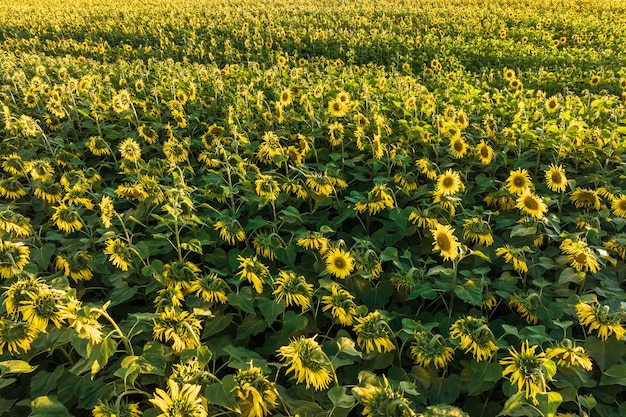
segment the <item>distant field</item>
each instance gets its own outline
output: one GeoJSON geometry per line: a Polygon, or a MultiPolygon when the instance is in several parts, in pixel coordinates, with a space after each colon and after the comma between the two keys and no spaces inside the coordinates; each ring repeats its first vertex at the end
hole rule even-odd
{"type": "Polygon", "coordinates": [[[20,1],[0,3],[0,369],[0,415],[125,417],[286,416],[616,416],[624,414],[626,270],[626,1],[358,1],[333,3],[306,1],[20,1]]]}

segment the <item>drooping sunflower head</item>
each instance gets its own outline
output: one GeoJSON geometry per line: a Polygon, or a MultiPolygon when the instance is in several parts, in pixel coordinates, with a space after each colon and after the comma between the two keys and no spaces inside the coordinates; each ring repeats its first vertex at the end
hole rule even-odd
{"type": "Polygon", "coordinates": [[[571,200],[577,208],[589,208],[593,207],[594,209],[599,210],[601,206],[601,202],[596,190],[585,188],[581,188],[577,187],[575,191],[571,195],[571,200]]]}
{"type": "Polygon", "coordinates": [[[374,311],[361,318],[357,318],[358,323],[354,326],[354,330],[357,335],[357,343],[360,347],[364,348],[366,353],[377,352],[389,352],[396,348],[393,340],[393,334],[390,329],[386,318],[381,315],[379,311],[374,311]]]}
{"type": "Polygon", "coordinates": [[[506,367],[502,373],[503,377],[511,374],[509,378],[512,385],[517,385],[518,392],[525,391],[525,397],[532,399],[535,404],[538,403],[536,398],[537,394],[548,391],[547,381],[550,381],[552,376],[548,370],[548,368],[543,366],[546,361],[549,361],[543,352],[536,353],[538,345],[530,346],[527,340],[522,346],[519,353],[515,348],[509,349],[510,356],[499,361],[500,364],[506,367]]]}
{"type": "Polygon", "coordinates": [[[21,321],[14,321],[0,317],[0,353],[1,355],[5,347],[8,349],[9,353],[16,354],[21,351],[26,352],[30,350],[31,344],[40,332],[38,329],[27,322],[21,321]]]}
{"type": "Polygon", "coordinates": [[[30,249],[22,242],[16,242],[0,240],[0,277],[7,279],[13,277],[18,272],[22,270],[30,262],[30,249]]]}
{"type": "Polygon", "coordinates": [[[315,337],[307,338],[302,336],[291,341],[288,345],[280,347],[277,351],[278,357],[288,365],[287,373],[294,373],[297,383],[305,382],[307,388],[312,387],[316,390],[326,389],[331,381],[332,365],[329,359],[322,350],[320,345],[315,341],[315,337]]]}
{"type": "Polygon", "coordinates": [[[386,377],[383,374],[383,385],[378,381],[374,384],[368,382],[363,386],[359,386],[352,388],[352,392],[356,394],[357,398],[364,408],[362,414],[368,417],[415,417],[416,413],[412,409],[410,405],[410,401],[404,397],[403,391],[396,391],[389,383],[386,377]]]}
{"type": "Polygon", "coordinates": [[[306,282],[305,277],[290,271],[280,271],[278,278],[274,280],[274,284],[276,287],[272,294],[276,296],[275,302],[279,303],[284,299],[287,306],[295,305],[300,306],[303,312],[311,307],[311,299],[313,292],[313,285],[306,282]]]}
{"type": "Polygon", "coordinates": [[[621,340],[626,334],[626,330],[621,323],[621,314],[616,312],[611,312],[609,305],[603,305],[597,302],[591,304],[581,301],[576,306],[577,314],[580,324],[586,326],[589,331],[597,330],[597,335],[603,340],[607,340],[611,335],[615,335],[617,340],[621,340]]]}
{"type": "Polygon", "coordinates": [[[445,339],[440,334],[433,334],[428,331],[414,331],[414,339],[411,348],[411,353],[417,365],[424,367],[428,367],[432,364],[436,369],[445,368],[453,358],[454,352],[453,348],[446,345],[445,339]]]}

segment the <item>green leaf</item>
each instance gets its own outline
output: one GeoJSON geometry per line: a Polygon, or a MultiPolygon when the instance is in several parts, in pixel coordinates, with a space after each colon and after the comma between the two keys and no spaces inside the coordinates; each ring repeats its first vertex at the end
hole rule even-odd
{"type": "Polygon", "coordinates": [[[262,332],[268,327],[266,322],[262,319],[253,314],[246,316],[241,324],[237,328],[237,337],[236,339],[240,340],[252,335],[252,336],[257,335],[262,332]]]}
{"type": "Polygon", "coordinates": [[[92,377],[102,369],[107,364],[109,359],[116,351],[118,343],[117,341],[110,337],[103,340],[100,344],[96,345],[88,344],[86,349],[91,365],[91,373],[92,377]]]}
{"type": "Polygon", "coordinates": [[[284,303],[277,303],[273,300],[268,298],[264,298],[259,300],[258,307],[261,313],[265,319],[268,326],[271,326],[279,315],[285,311],[285,307],[284,303]]]}
{"type": "Polygon", "coordinates": [[[561,395],[557,392],[549,392],[547,393],[539,393],[536,397],[538,402],[538,406],[542,413],[544,417],[554,417],[557,411],[559,406],[563,400],[561,395]]]}
{"type": "Polygon", "coordinates": [[[511,415],[510,413],[516,409],[526,404],[525,401],[525,391],[521,390],[512,396],[508,398],[502,410],[497,416],[504,416],[511,415]]]}
{"type": "Polygon", "coordinates": [[[12,374],[25,373],[29,373],[33,371],[38,367],[32,366],[27,362],[22,360],[8,360],[0,362],[0,376],[12,373],[12,374]]]}
{"type": "Polygon", "coordinates": [[[626,352],[626,346],[622,343],[613,337],[608,338],[605,342],[594,336],[588,336],[584,344],[584,347],[592,358],[593,358],[603,372],[612,366],[617,364],[626,352]]]}
{"type": "Polygon", "coordinates": [[[472,286],[458,286],[454,288],[454,293],[462,300],[468,303],[473,305],[478,306],[482,305],[482,290],[480,287],[472,286]]]}
{"type": "Polygon", "coordinates": [[[251,314],[255,314],[255,310],[252,301],[252,291],[250,287],[245,287],[241,289],[240,294],[234,293],[228,293],[228,302],[231,306],[236,307],[246,312],[251,314]]]}
{"type": "Polygon", "coordinates": [[[31,249],[31,254],[30,259],[39,266],[42,271],[47,270],[51,259],[55,252],[57,247],[55,244],[48,242],[39,247],[40,248],[31,249]]]}
{"type": "Polygon", "coordinates": [[[356,401],[354,397],[346,394],[347,388],[343,386],[335,386],[328,391],[328,397],[332,403],[335,407],[344,408],[350,408],[354,405],[356,401]]]}
{"type": "Polygon", "coordinates": [[[57,366],[53,372],[48,372],[43,370],[39,370],[36,374],[33,375],[30,385],[31,395],[35,396],[45,395],[49,394],[52,390],[56,389],[59,379],[63,374],[66,369],[62,366],[57,366]]]}
{"type": "Polygon", "coordinates": [[[202,244],[200,240],[198,239],[192,239],[187,242],[185,242],[181,243],[181,248],[195,253],[202,254],[203,254],[202,244]]]}
{"type": "Polygon", "coordinates": [[[57,400],[53,398],[46,396],[40,396],[31,401],[31,408],[32,412],[29,417],[72,417],[65,406],[57,400]]]}
{"type": "Polygon", "coordinates": [[[429,393],[429,402],[432,404],[442,403],[451,404],[460,396],[461,380],[459,374],[452,374],[446,378],[440,377],[433,380],[430,386],[429,393]]]}
{"type": "Polygon", "coordinates": [[[286,340],[296,335],[300,331],[307,327],[308,321],[307,317],[298,314],[290,310],[287,310],[283,322],[283,328],[281,332],[281,339],[286,340]]]}
{"type": "Polygon", "coordinates": [[[512,228],[510,235],[511,237],[535,235],[537,231],[537,230],[536,226],[529,226],[529,227],[522,225],[518,225],[512,228]]]}
{"type": "Polygon", "coordinates": [[[231,324],[234,314],[232,313],[221,315],[217,315],[204,321],[205,325],[202,336],[203,339],[221,332],[225,329],[231,324]]]}
{"type": "Polygon", "coordinates": [[[607,385],[619,385],[626,386],[626,365],[620,364],[612,366],[603,372],[600,381],[600,386],[607,385]]]}
{"type": "Polygon", "coordinates": [[[229,374],[224,377],[221,382],[208,385],[204,391],[204,396],[210,404],[213,404],[234,412],[241,413],[240,409],[237,403],[236,388],[237,384],[234,379],[233,375],[229,374]]]}
{"type": "Polygon", "coordinates": [[[0,378],[0,389],[1,389],[10,385],[18,379],[14,378],[0,378]]]}
{"type": "Polygon", "coordinates": [[[473,396],[478,395],[492,387],[495,382],[499,381],[502,377],[502,373],[503,367],[497,363],[487,362],[472,362],[471,364],[472,376],[468,385],[469,387],[468,395],[473,396]]]}
{"type": "Polygon", "coordinates": [[[485,254],[481,251],[477,250],[472,250],[470,254],[476,256],[489,263],[491,263],[491,259],[485,254]]]}
{"type": "Polygon", "coordinates": [[[378,309],[382,308],[386,305],[393,294],[395,290],[393,285],[390,281],[386,280],[380,282],[374,289],[370,291],[366,291],[363,297],[363,303],[367,306],[372,309],[378,309]]]}

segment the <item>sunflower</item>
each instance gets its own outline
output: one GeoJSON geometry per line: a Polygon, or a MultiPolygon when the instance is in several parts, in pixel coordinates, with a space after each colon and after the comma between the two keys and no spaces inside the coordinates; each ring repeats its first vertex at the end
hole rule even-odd
{"type": "Polygon", "coordinates": [[[430,161],[426,158],[422,158],[417,160],[415,164],[419,168],[421,173],[425,175],[428,179],[432,180],[436,180],[438,177],[436,166],[430,161]]]}
{"type": "Polygon", "coordinates": [[[455,158],[463,158],[469,149],[469,147],[465,141],[459,136],[455,135],[450,142],[450,151],[455,158]]]}
{"type": "Polygon", "coordinates": [[[273,201],[277,199],[280,193],[280,188],[277,182],[271,175],[267,175],[259,174],[255,182],[255,190],[257,194],[262,197],[266,197],[268,201],[273,201]]]}
{"type": "Polygon", "coordinates": [[[318,173],[311,174],[306,174],[306,182],[309,187],[316,193],[322,196],[330,196],[334,191],[334,186],[330,178],[326,174],[318,173]]]}
{"type": "Polygon", "coordinates": [[[589,82],[590,86],[594,87],[598,85],[600,83],[601,79],[601,77],[597,75],[593,75],[590,80],[589,82]]]}
{"type": "Polygon", "coordinates": [[[22,315],[23,319],[32,327],[39,331],[45,332],[48,323],[51,322],[59,329],[63,321],[63,313],[62,309],[65,292],[50,288],[42,288],[35,293],[27,293],[28,297],[20,303],[18,310],[22,315]]]}
{"type": "Polygon", "coordinates": [[[190,285],[190,292],[195,292],[195,295],[202,298],[205,302],[227,304],[227,294],[230,290],[228,284],[223,279],[218,277],[216,273],[211,273],[199,278],[190,285]]]}
{"type": "Polygon", "coordinates": [[[8,208],[7,209],[0,211],[0,230],[11,235],[11,237],[21,239],[32,235],[34,232],[29,219],[20,214],[15,212],[8,208]]]}
{"type": "Polygon", "coordinates": [[[528,272],[528,267],[526,263],[525,256],[523,248],[515,248],[507,243],[504,247],[497,248],[495,252],[498,256],[504,257],[506,262],[512,264],[514,269],[519,272],[528,272]]]}
{"type": "Polygon", "coordinates": [[[75,300],[70,300],[63,308],[63,318],[67,320],[68,324],[76,331],[78,337],[88,339],[91,345],[96,345],[102,342],[103,338],[102,330],[103,325],[98,322],[101,312],[92,310],[88,307],[82,307],[81,301],[75,300]]]}
{"type": "Polygon", "coordinates": [[[189,148],[190,144],[188,138],[181,140],[174,137],[170,137],[163,145],[162,150],[168,161],[173,164],[184,163],[188,161],[189,153],[189,148]]]}
{"type": "Polygon", "coordinates": [[[113,239],[108,239],[105,243],[105,248],[103,252],[104,254],[109,255],[109,259],[112,264],[123,271],[127,271],[132,262],[133,258],[133,251],[127,243],[122,242],[122,240],[118,238],[113,239]]]}
{"type": "Polygon", "coordinates": [[[553,347],[546,348],[545,354],[547,359],[557,359],[557,365],[564,367],[577,366],[589,371],[593,370],[593,365],[591,359],[588,354],[582,346],[578,346],[569,339],[566,339],[558,343],[553,347]]]}
{"type": "Polygon", "coordinates": [[[246,235],[240,223],[236,220],[229,217],[224,217],[216,222],[215,221],[214,228],[217,231],[219,231],[220,237],[231,245],[235,245],[237,242],[241,242],[245,240],[246,235]]]}
{"type": "Polygon", "coordinates": [[[597,335],[603,340],[607,340],[613,333],[617,340],[621,340],[626,334],[626,330],[621,324],[621,313],[611,313],[609,306],[604,306],[597,302],[592,305],[588,304],[581,300],[576,306],[577,314],[580,324],[588,327],[589,332],[597,330],[597,335]]]}
{"type": "Polygon", "coordinates": [[[574,241],[570,239],[566,239],[561,243],[560,248],[564,253],[568,255],[567,258],[571,266],[579,272],[583,271],[594,273],[600,271],[600,266],[593,250],[584,240],[578,240],[574,241]]]}
{"type": "Polygon", "coordinates": [[[458,172],[448,169],[446,172],[438,176],[437,181],[436,188],[436,192],[437,192],[444,196],[453,195],[465,189],[465,187],[462,181],[458,172]]]}
{"type": "Polygon", "coordinates": [[[479,144],[477,145],[476,149],[476,153],[480,160],[483,165],[489,165],[492,161],[495,155],[492,147],[487,144],[485,140],[481,140],[479,144]]]}
{"type": "Polygon", "coordinates": [[[27,352],[31,349],[31,344],[39,333],[38,329],[26,322],[22,321],[13,321],[0,316],[0,354],[2,354],[6,346],[9,352],[17,355],[20,351],[27,352]]]}
{"type": "Polygon", "coordinates": [[[395,206],[395,202],[391,192],[390,194],[386,185],[387,184],[380,184],[375,186],[368,194],[367,198],[363,201],[356,202],[354,208],[359,214],[367,211],[369,215],[374,215],[386,208],[392,208],[395,206]]]}
{"type": "Polygon", "coordinates": [[[270,260],[276,259],[276,249],[280,248],[284,248],[285,245],[283,241],[277,233],[258,232],[254,238],[252,243],[254,248],[257,255],[260,255],[270,260]]]}
{"type": "Polygon", "coordinates": [[[435,190],[433,193],[433,199],[432,201],[433,205],[438,205],[442,209],[448,211],[450,216],[455,216],[457,203],[458,205],[461,200],[460,198],[452,195],[442,195],[439,191],[435,190]]]}
{"type": "Polygon", "coordinates": [[[433,245],[434,246],[433,250],[439,251],[444,260],[450,260],[454,261],[459,255],[460,244],[454,233],[454,229],[449,225],[443,225],[438,223],[436,228],[430,230],[434,238],[433,245]]]}
{"type": "Polygon", "coordinates": [[[200,332],[202,325],[201,321],[195,318],[194,314],[184,310],[180,310],[173,308],[167,308],[158,317],[154,319],[153,334],[154,339],[165,342],[172,341],[172,349],[177,355],[186,349],[193,349],[200,346],[200,332]]]}
{"type": "Polygon", "coordinates": [[[167,379],[168,392],[156,387],[154,398],[149,400],[153,405],[159,408],[163,412],[156,417],[207,417],[207,412],[203,404],[203,399],[200,393],[202,386],[193,384],[184,384],[180,385],[172,379],[167,379]]]}
{"type": "Polygon", "coordinates": [[[253,366],[250,361],[248,369],[239,369],[234,378],[236,385],[234,388],[237,392],[239,400],[239,405],[241,409],[241,415],[247,417],[263,417],[270,413],[270,409],[274,408],[277,404],[279,394],[275,387],[274,383],[269,380],[261,368],[253,366]]]}
{"type": "Polygon", "coordinates": [[[274,284],[276,287],[272,294],[276,296],[275,301],[279,304],[284,298],[287,307],[294,305],[301,307],[302,311],[303,312],[311,307],[311,300],[313,292],[313,285],[306,282],[306,278],[302,275],[298,275],[293,272],[279,271],[279,277],[274,280],[274,284]]]}
{"type": "Polygon", "coordinates": [[[345,251],[339,248],[333,248],[327,253],[325,261],[327,271],[337,278],[343,279],[349,276],[354,269],[354,261],[352,256],[349,251],[345,251]]]}
{"type": "Polygon", "coordinates": [[[511,294],[508,304],[510,308],[514,309],[530,324],[538,324],[539,318],[535,313],[537,307],[536,303],[537,297],[535,293],[525,294],[518,292],[511,294]]]}
{"type": "Polygon", "coordinates": [[[119,146],[119,151],[122,157],[131,161],[136,162],[141,159],[141,148],[139,144],[135,140],[131,138],[126,138],[119,146]]]}
{"type": "Polygon", "coordinates": [[[58,184],[54,182],[43,182],[45,183],[40,183],[35,187],[35,191],[34,193],[36,197],[50,204],[59,203],[63,198],[63,188],[58,184]]]}
{"type": "Polygon", "coordinates": [[[85,144],[86,148],[95,156],[103,156],[111,154],[110,148],[107,142],[100,136],[91,136],[85,144]]]}
{"type": "Polygon", "coordinates": [[[269,277],[269,268],[258,260],[256,256],[246,258],[238,255],[239,266],[240,270],[237,274],[241,279],[245,279],[253,285],[258,294],[263,293],[263,286],[267,277],[269,277]]]}
{"type": "Polygon", "coordinates": [[[513,348],[508,350],[510,356],[499,361],[501,365],[506,366],[502,373],[503,378],[510,374],[509,379],[512,385],[517,384],[518,392],[525,391],[525,398],[531,398],[534,404],[538,404],[536,395],[547,391],[548,387],[546,383],[551,380],[551,376],[548,372],[546,365],[547,359],[544,353],[536,353],[538,346],[530,346],[527,340],[522,346],[520,352],[513,348]]]}
{"type": "Polygon", "coordinates": [[[328,105],[328,111],[332,116],[337,117],[342,117],[346,115],[347,111],[347,107],[345,103],[339,100],[335,99],[335,100],[330,101],[328,105]]]}
{"type": "Polygon", "coordinates": [[[344,132],[344,127],[340,122],[336,122],[328,125],[329,133],[329,142],[331,146],[339,146],[343,142],[344,132]]]}
{"type": "Polygon", "coordinates": [[[139,408],[139,403],[131,403],[123,401],[113,403],[105,402],[99,400],[97,405],[93,408],[92,413],[93,417],[141,417],[143,413],[139,408]]]}
{"type": "Polygon", "coordinates": [[[100,212],[100,218],[104,227],[109,229],[112,225],[112,218],[117,214],[115,211],[112,198],[108,196],[103,196],[99,204],[100,212]]]}
{"type": "Polygon", "coordinates": [[[19,180],[15,177],[10,177],[12,178],[0,179],[0,196],[9,199],[17,199],[22,197],[26,195],[27,191],[23,187],[19,180]]]}
{"type": "Polygon", "coordinates": [[[427,209],[414,209],[409,215],[408,220],[419,227],[425,229],[433,229],[437,227],[439,223],[436,217],[431,214],[427,209]]]}
{"type": "Polygon", "coordinates": [[[478,318],[469,316],[456,320],[450,329],[450,337],[453,339],[460,339],[459,346],[467,353],[471,352],[475,360],[479,362],[490,359],[498,349],[495,343],[495,337],[482,317],[478,318]]]}
{"type": "Polygon", "coordinates": [[[306,249],[314,249],[318,251],[322,255],[326,253],[328,249],[329,242],[328,238],[325,237],[319,232],[306,231],[302,236],[297,239],[297,245],[306,249]]]}
{"type": "Polygon", "coordinates": [[[388,324],[388,320],[380,315],[379,311],[374,311],[363,317],[356,319],[358,323],[354,326],[354,330],[357,336],[357,343],[360,347],[364,348],[366,353],[377,352],[383,353],[393,351],[396,347],[393,340],[394,336],[388,324]]]}
{"type": "Polygon", "coordinates": [[[549,189],[554,192],[565,192],[567,185],[567,179],[562,165],[557,165],[551,164],[549,168],[545,173],[546,183],[549,189]]]}
{"type": "Polygon", "coordinates": [[[331,288],[331,295],[322,296],[321,300],[324,305],[321,311],[331,311],[332,318],[343,325],[349,326],[353,324],[355,313],[356,315],[356,305],[354,302],[354,297],[348,290],[342,289],[338,284],[333,284],[331,288]]]}
{"type": "Polygon", "coordinates": [[[464,233],[463,238],[472,242],[487,246],[491,246],[494,242],[494,241],[490,225],[480,217],[472,217],[464,220],[463,229],[464,233]]]}
{"type": "Polygon", "coordinates": [[[525,169],[520,168],[515,171],[510,171],[510,175],[505,181],[508,191],[513,194],[520,195],[524,193],[532,185],[528,171],[525,169]]]}
{"type": "Polygon", "coordinates": [[[616,216],[623,217],[621,218],[626,218],[626,194],[619,197],[614,198],[612,201],[611,208],[616,216]]]}
{"type": "Polygon", "coordinates": [[[414,331],[414,340],[411,346],[411,354],[417,364],[422,367],[429,367],[431,362],[436,369],[445,368],[453,358],[454,353],[454,349],[446,345],[445,340],[440,334],[434,334],[424,331],[414,331]]]}
{"type": "Polygon", "coordinates": [[[536,195],[528,189],[520,195],[517,199],[516,203],[516,207],[521,210],[523,214],[531,215],[538,219],[542,219],[544,215],[548,210],[546,205],[541,198],[536,195]]]}
{"type": "Polygon", "coordinates": [[[612,239],[604,243],[604,246],[608,249],[617,254],[623,259],[621,260],[626,260],[626,234],[622,233],[617,234],[613,235],[612,239]]]}
{"type": "Polygon", "coordinates": [[[322,350],[320,345],[315,340],[315,336],[311,338],[307,338],[302,336],[291,341],[288,345],[280,347],[277,351],[278,356],[289,366],[286,372],[289,373],[293,372],[297,383],[305,382],[308,389],[311,385],[316,390],[322,390],[327,388],[332,379],[334,372],[331,362],[322,350]]]}
{"type": "Polygon", "coordinates": [[[601,206],[601,202],[596,190],[588,189],[584,189],[577,187],[575,191],[571,195],[571,200],[574,204],[576,208],[585,208],[592,207],[597,210],[599,210],[601,206]]]}
{"type": "Polygon", "coordinates": [[[50,162],[46,160],[38,159],[26,163],[26,169],[31,178],[36,181],[46,182],[51,181],[54,176],[55,171],[53,167],[50,162]]]}
{"type": "Polygon", "coordinates": [[[70,259],[62,255],[58,255],[55,262],[57,270],[62,270],[65,277],[71,277],[76,282],[83,280],[90,280],[93,276],[93,268],[88,264],[95,259],[94,256],[86,252],[79,251],[70,259]]]}
{"type": "Polygon", "coordinates": [[[140,138],[142,138],[146,143],[151,144],[155,144],[157,141],[159,137],[158,136],[158,132],[151,127],[144,124],[142,124],[137,128],[137,132],[140,138]]]}
{"type": "Polygon", "coordinates": [[[0,240],[0,277],[7,279],[13,277],[18,271],[22,271],[25,266],[30,262],[30,249],[22,242],[16,242],[0,240]]]}
{"type": "Polygon", "coordinates": [[[114,111],[119,114],[130,108],[131,102],[131,97],[127,90],[122,90],[115,94],[112,98],[111,105],[114,111]]]}
{"type": "Polygon", "coordinates": [[[164,264],[162,273],[163,277],[163,284],[167,287],[179,285],[184,293],[188,292],[193,282],[198,279],[198,275],[201,271],[200,268],[190,261],[178,260],[164,264]]]}
{"type": "Polygon", "coordinates": [[[8,173],[12,175],[23,175],[26,171],[26,163],[17,153],[13,153],[2,157],[3,161],[2,164],[2,168],[8,173]]]}
{"type": "Polygon", "coordinates": [[[503,74],[504,78],[508,81],[510,81],[516,78],[516,75],[515,70],[508,68],[504,68],[503,70],[503,74]]]}
{"type": "Polygon", "coordinates": [[[510,210],[516,206],[516,200],[512,198],[507,190],[501,190],[490,193],[483,200],[490,206],[495,207],[500,209],[506,211],[510,210]]]}
{"type": "Polygon", "coordinates": [[[545,103],[545,107],[549,114],[550,113],[554,113],[559,107],[559,102],[557,97],[555,96],[551,96],[545,103]]]}
{"type": "Polygon", "coordinates": [[[367,383],[365,386],[359,386],[352,388],[352,392],[355,393],[359,401],[363,404],[364,408],[362,414],[367,417],[414,417],[418,415],[410,407],[410,401],[404,397],[403,391],[396,391],[390,385],[385,375],[383,375],[384,385],[367,383]]]}
{"type": "Polygon", "coordinates": [[[150,196],[146,191],[142,183],[133,183],[135,184],[127,183],[123,183],[116,186],[115,193],[118,198],[124,198],[128,199],[135,200],[142,202],[149,198],[150,196]]]}

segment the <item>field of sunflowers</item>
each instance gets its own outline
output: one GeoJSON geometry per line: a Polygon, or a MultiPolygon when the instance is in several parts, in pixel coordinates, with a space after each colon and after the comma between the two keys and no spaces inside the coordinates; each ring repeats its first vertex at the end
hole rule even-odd
{"type": "Polygon", "coordinates": [[[501,0],[355,0],[350,2],[230,0],[14,0],[0,3],[0,416],[223,417],[626,416],[626,17],[626,0],[501,0]]]}

